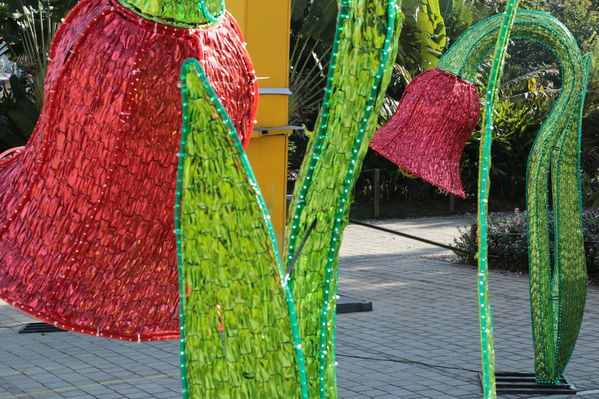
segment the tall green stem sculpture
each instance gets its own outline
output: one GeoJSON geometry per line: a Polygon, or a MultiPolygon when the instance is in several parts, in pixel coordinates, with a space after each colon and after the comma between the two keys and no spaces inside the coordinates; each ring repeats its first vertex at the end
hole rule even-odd
{"type": "Polygon", "coordinates": [[[347,223],[351,195],[391,76],[402,19],[398,0],[342,0],[322,113],[298,182],[288,229],[288,251],[285,263],[280,260],[267,211],[250,167],[233,127],[199,63],[189,59],[182,68],[182,81],[184,120],[175,215],[180,274],[181,300],[181,368],[185,398],[239,397],[278,398],[337,398],[335,359],[335,317],[338,253],[342,231],[347,223]],[[304,242],[304,251],[296,252],[298,242],[304,242]],[[309,233],[315,219],[319,220],[313,232],[309,233]]]}
{"type": "Polygon", "coordinates": [[[335,313],[337,294],[338,254],[341,241],[341,234],[347,223],[354,186],[371,138],[374,133],[380,108],[390,79],[402,20],[398,1],[352,1],[342,0],[323,108],[303,164],[293,198],[287,234],[287,262],[298,256],[289,281],[297,308],[311,395],[319,393],[321,397],[336,397],[335,340],[335,313]],[[303,249],[298,255],[297,249],[300,242],[305,242],[303,249]],[[310,235],[309,230],[316,220],[316,226],[310,235]]]}
{"type": "MultiPolygon", "coordinates": [[[[553,51],[561,64],[563,85],[559,98],[537,136],[529,158],[527,196],[531,309],[535,354],[535,368],[538,382],[550,383],[557,381],[564,369],[573,350],[581,324],[585,301],[587,280],[582,233],[579,165],[581,112],[587,83],[590,58],[584,61],[574,38],[564,25],[551,16],[536,11],[521,11],[514,15],[516,2],[511,1],[506,16],[496,16],[481,22],[464,34],[441,59],[439,68],[472,82],[477,68],[499,37],[505,47],[506,37],[528,38],[542,43],[553,51]],[[551,175],[555,223],[555,251],[552,258],[549,236],[548,183],[551,175]],[[508,29],[514,17],[513,32],[508,29]]],[[[492,106],[501,69],[501,53],[497,50],[490,83],[487,91],[485,132],[481,144],[479,195],[479,291],[481,315],[481,336],[486,392],[493,392],[493,360],[492,327],[487,289],[487,268],[486,227],[492,128],[492,106]]],[[[486,393],[484,397],[493,397],[491,393],[486,393]]]]}

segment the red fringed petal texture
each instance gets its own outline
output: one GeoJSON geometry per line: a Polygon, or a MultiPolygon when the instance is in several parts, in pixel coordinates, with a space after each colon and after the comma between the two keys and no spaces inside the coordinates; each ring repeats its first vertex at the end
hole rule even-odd
{"type": "Polygon", "coordinates": [[[112,0],[82,0],[70,14],[57,33],[52,45],[43,112],[27,147],[0,160],[0,298],[42,320],[78,332],[127,340],[151,340],[176,338],[179,334],[178,306],[179,295],[173,215],[180,134],[182,121],[179,70],[183,61],[190,56],[199,59],[245,144],[249,141],[256,110],[258,93],[253,69],[235,21],[228,14],[221,23],[207,29],[181,29],[144,20],[112,0]]]}
{"type": "Polygon", "coordinates": [[[442,189],[458,196],[466,197],[460,177],[460,159],[466,143],[477,123],[480,112],[479,96],[474,85],[440,69],[431,69],[416,77],[407,87],[394,116],[375,134],[370,147],[402,168],[416,175],[442,189]]]}

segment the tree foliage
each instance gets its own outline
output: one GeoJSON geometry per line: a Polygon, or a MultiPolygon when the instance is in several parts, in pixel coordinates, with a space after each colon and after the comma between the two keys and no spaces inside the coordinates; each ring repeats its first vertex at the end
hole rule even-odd
{"type": "Polygon", "coordinates": [[[337,0],[292,0],[292,31],[294,35],[311,38],[317,40],[327,42],[331,45],[334,36],[338,11],[338,4],[337,0]]]}
{"type": "Polygon", "coordinates": [[[404,25],[401,33],[397,63],[408,69],[411,74],[434,68],[443,52],[447,40],[445,23],[443,19],[439,5],[439,0],[403,0],[402,5],[402,10],[405,16],[404,25]]]}
{"type": "Polygon", "coordinates": [[[0,4],[0,22],[3,28],[1,33],[0,42],[4,42],[10,49],[9,55],[17,64],[21,73],[20,77],[12,76],[8,85],[4,86],[0,92],[0,152],[12,147],[24,145],[34,128],[43,104],[44,90],[44,83],[51,40],[61,20],[78,0],[2,0],[0,4]]]}

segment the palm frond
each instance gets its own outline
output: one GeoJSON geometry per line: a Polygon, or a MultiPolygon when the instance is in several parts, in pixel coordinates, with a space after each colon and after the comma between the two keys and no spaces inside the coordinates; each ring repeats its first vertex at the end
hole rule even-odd
{"type": "Polygon", "coordinates": [[[23,5],[17,17],[17,23],[20,28],[20,36],[24,51],[20,62],[30,65],[32,69],[31,74],[33,77],[32,87],[36,105],[40,110],[43,103],[43,86],[46,75],[49,51],[52,38],[59,24],[52,15],[52,8],[48,5],[38,0],[37,6],[23,5]]]}
{"type": "Polygon", "coordinates": [[[293,93],[289,99],[289,118],[291,123],[298,124],[305,124],[308,119],[308,115],[318,112],[319,107],[322,101],[328,70],[330,55],[332,47],[319,40],[315,40],[309,37],[298,36],[292,37],[292,50],[290,60],[290,89],[293,93]]]}

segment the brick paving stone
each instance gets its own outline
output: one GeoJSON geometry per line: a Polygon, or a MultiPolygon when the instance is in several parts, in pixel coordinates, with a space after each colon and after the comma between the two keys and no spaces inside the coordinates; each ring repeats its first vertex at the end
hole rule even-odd
{"type": "MultiPolygon", "coordinates": [[[[337,337],[339,397],[343,399],[373,398],[426,399],[481,399],[481,391],[478,376],[480,365],[476,287],[476,269],[452,263],[453,255],[447,250],[351,224],[346,230],[341,251],[339,292],[344,295],[373,301],[374,311],[339,315],[337,337]]],[[[19,326],[34,320],[0,301],[0,399],[26,398],[31,399],[97,398],[104,399],[180,399],[178,342],[128,343],[64,332],[41,335],[17,333],[19,326]]],[[[495,331],[497,370],[531,372],[533,368],[527,276],[492,270],[490,279],[495,331]]],[[[585,317],[577,348],[566,371],[568,377],[579,389],[590,390],[586,398],[599,399],[599,380],[599,287],[590,287],[585,317]]],[[[457,227],[471,223],[472,218],[448,217],[382,221],[380,225],[448,244],[457,236],[457,227]]],[[[507,395],[500,399],[521,399],[523,395],[507,395]]]]}

